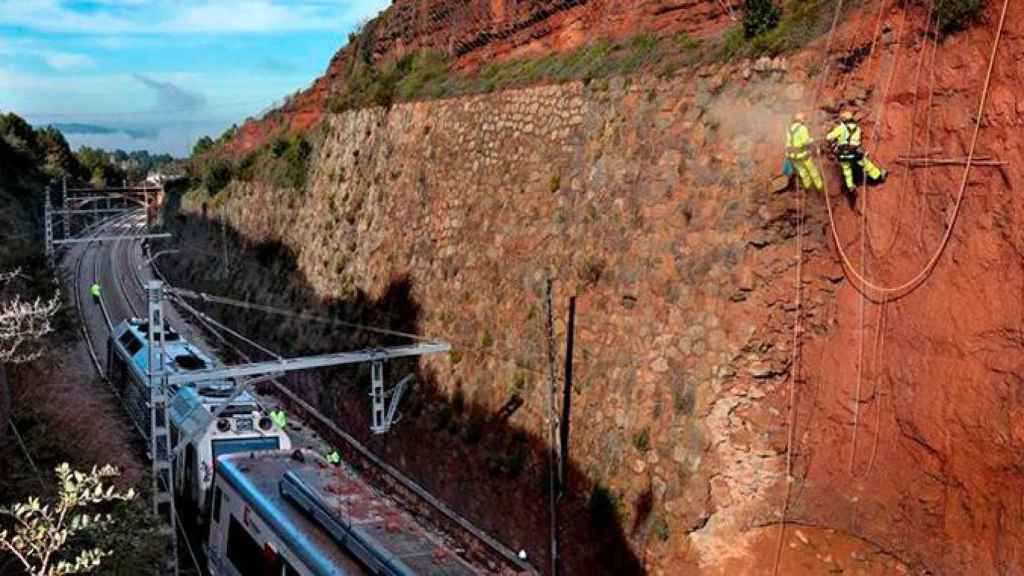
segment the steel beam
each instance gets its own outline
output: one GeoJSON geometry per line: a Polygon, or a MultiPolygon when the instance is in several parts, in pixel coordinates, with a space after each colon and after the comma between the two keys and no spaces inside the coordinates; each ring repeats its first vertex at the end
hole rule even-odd
{"type": "Polygon", "coordinates": [[[75,209],[53,210],[52,209],[51,214],[67,214],[71,215],[82,214],[94,214],[117,213],[123,213],[137,211],[141,210],[137,207],[132,208],[108,209],[75,209]]]}
{"type": "Polygon", "coordinates": [[[81,238],[61,240],[54,240],[52,244],[63,244],[84,243],[97,241],[116,240],[130,240],[156,238],[170,238],[173,236],[169,233],[159,233],[155,234],[128,235],[124,236],[103,236],[87,238],[81,238]]]}
{"type": "Polygon", "coordinates": [[[167,384],[182,384],[190,382],[201,382],[226,379],[235,379],[274,373],[284,373],[303,370],[385,360],[447,352],[451,350],[451,345],[445,342],[437,342],[366,350],[271,361],[258,362],[228,367],[213,368],[182,373],[167,374],[166,379],[167,384]]]}

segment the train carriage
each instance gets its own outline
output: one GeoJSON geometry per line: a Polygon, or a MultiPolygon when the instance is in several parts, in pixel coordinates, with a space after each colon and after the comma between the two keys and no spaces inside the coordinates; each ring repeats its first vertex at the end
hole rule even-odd
{"type": "MultiPolygon", "coordinates": [[[[291,449],[291,443],[286,433],[273,425],[251,394],[243,393],[231,399],[234,384],[224,379],[171,387],[167,418],[170,425],[172,446],[182,438],[191,438],[174,462],[177,494],[189,512],[202,519],[207,516],[211,496],[214,462],[220,455],[261,450],[291,449]],[[228,403],[215,421],[211,419],[212,412],[228,403]]],[[[143,435],[148,437],[150,413],[149,405],[150,395],[148,380],[148,323],[137,319],[122,321],[116,328],[108,343],[108,377],[124,403],[130,417],[143,435]]],[[[169,327],[165,327],[164,370],[170,373],[186,373],[214,366],[212,360],[169,327]]]]}
{"type": "Polygon", "coordinates": [[[398,576],[471,576],[479,573],[408,514],[397,509],[394,503],[372,490],[344,466],[332,466],[315,453],[305,450],[231,454],[218,459],[208,545],[209,571],[212,576],[329,576],[359,574],[398,576]]]}

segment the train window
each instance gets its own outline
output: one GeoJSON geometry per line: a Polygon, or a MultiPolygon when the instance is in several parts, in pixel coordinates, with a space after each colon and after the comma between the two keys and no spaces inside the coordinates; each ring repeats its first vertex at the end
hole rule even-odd
{"type": "Polygon", "coordinates": [[[280,557],[270,549],[261,547],[247,532],[233,515],[229,526],[227,552],[227,558],[234,566],[237,572],[245,576],[280,576],[282,569],[280,557]]]}
{"type": "Polygon", "coordinates": [[[219,522],[221,506],[222,496],[222,492],[218,485],[215,490],[214,501],[213,505],[212,518],[214,522],[219,522]]]}
{"type": "Polygon", "coordinates": [[[133,355],[141,349],[142,345],[134,335],[130,331],[126,331],[119,339],[119,341],[123,347],[127,350],[130,355],[133,355]]]}
{"type": "Polygon", "coordinates": [[[203,369],[207,367],[206,362],[201,358],[193,354],[183,354],[174,357],[174,360],[177,366],[181,367],[182,369],[190,371],[203,369]]]}

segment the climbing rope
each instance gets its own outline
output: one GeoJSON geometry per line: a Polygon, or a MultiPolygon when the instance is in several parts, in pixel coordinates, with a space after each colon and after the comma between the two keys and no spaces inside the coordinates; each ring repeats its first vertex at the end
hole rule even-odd
{"type": "MultiPolygon", "coordinates": [[[[849,473],[853,475],[856,456],[864,373],[864,343],[866,308],[866,294],[861,291],[859,307],[859,334],[857,380],[853,402],[854,419],[849,466],[849,473]]],[[[909,3],[906,3],[896,40],[895,54],[876,109],[872,132],[866,147],[869,151],[866,156],[872,154],[877,148],[879,134],[886,107],[886,102],[899,64],[909,7],[909,3]]],[[[867,261],[869,248],[874,255],[874,243],[871,239],[868,223],[869,209],[869,196],[867,192],[867,178],[863,179],[861,195],[863,199],[860,240],[861,268],[867,275],[867,261]]],[[[877,36],[881,19],[879,17],[869,58],[873,57],[873,53],[877,43],[877,36]]],[[[913,129],[911,129],[911,141],[913,138],[913,129]]],[[[881,68],[881,56],[878,61],[881,68]]],[[[883,13],[880,9],[879,16],[883,13]]]]}
{"type": "Polygon", "coordinates": [[[879,311],[878,324],[876,332],[875,345],[872,364],[875,371],[874,379],[875,385],[872,393],[877,399],[875,426],[875,434],[873,443],[871,453],[865,475],[870,474],[873,468],[877,453],[881,434],[881,419],[882,407],[881,384],[879,383],[881,371],[879,367],[882,364],[881,357],[884,352],[885,326],[887,306],[887,300],[884,296],[879,311]]]}
{"type": "MultiPolygon", "coordinates": [[[[890,299],[902,297],[914,290],[933,270],[947,247],[961,210],[970,173],[977,147],[984,111],[986,105],[999,46],[1005,26],[1005,20],[1010,0],[1004,0],[1004,4],[993,44],[977,112],[974,130],[953,213],[940,244],[926,264],[915,276],[901,284],[890,286],[880,285],[868,279],[854,267],[844,249],[839,237],[827,184],[824,191],[832,235],[849,279],[859,284],[858,289],[867,290],[890,295],[890,299]]],[[[820,150],[818,156],[820,162],[820,150]]]]}
{"type": "MultiPolygon", "coordinates": [[[[1004,28],[1009,0],[1005,0],[994,41],[981,96],[970,150],[958,193],[953,216],[938,248],[921,271],[908,281],[896,286],[883,286],[871,282],[856,270],[845,251],[839,237],[826,182],[824,192],[832,236],[842,260],[845,273],[850,280],[856,280],[859,290],[871,289],[884,295],[886,303],[892,299],[892,295],[907,292],[896,297],[904,296],[917,287],[932,271],[947,247],[961,208],[980,132],[981,121],[989,90],[996,57],[1004,28]]],[[[786,490],[780,518],[780,530],[772,573],[777,576],[781,559],[788,511],[792,490],[793,447],[796,399],[795,381],[799,366],[798,345],[802,288],[798,281],[797,290],[797,307],[794,325],[794,361],[790,379],[790,407],[788,419],[786,478],[786,490]]],[[[830,67],[828,60],[842,6],[842,0],[837,4],[824,52],[821,79],[814,98],[815,110],[830,67]]],[[[885,2],[879,7],[879,15],[875,25],[878,30],[885,2]]],[[[802,273],[802,253],[798,252],[798,275],[802,273]]],[[[873,448],[869,469],[873,466],[877,445],[877,435],[876,444],[873,448]]],[[[880,311],[879,329],[883,330],[884,318],[880,311]]],[[[821,166],[821,153],[819,149],[815,154],[821,166]]],[[[798,202],[802,214],[802,197],[798,202]]],[[[798,234],[798,248],[802,249],[798,234]]],[[[936,42],[933,54],[938,51],[936,42]]],[[[873,41],[872,52],[877,38],[873,41]]]]}
{"type": "Polygon", "coordinates": [[[797,216],[796,233],[797,239],[796,262],[796,306],[793,326],[791,367],[788,390],[789,402],[786,459],[786,491],[781,515],[778,542],[774,564],[773,574],[777,574],[784,542],[786,516],[792,495],[793,477],[793,448],[795,430],[796,410],[796,384],[799,377],[800,343],[800,335],[802,328],[801,310],[802,306],[802,243],[804,211],[804,191],[797,178],[797,216]]]}
{"type": "MultiPolygon", "coordinates": [[[[919,99],[920,80],[923,69],[923,65],[928,46],[928,37],[931,26],[934,9],[934,2],[930,2],[926,20],[926,24],[922,38],[922,43],[914,78],[914,88],[911,112],[910,137],[908,142],[906,156],[908,160],[912,155],[915,141],[918,114],[917,110],[919,99]]],[[[896,221],[891,241],[884,254],[887,257],[892,251],[898,240],[903,220],[903,208],[905,197],[907,179],[910,175],[911,165],[908,161],[901,172],[900,184],[898,196],[898,206],[896,212],[896,221]]],[[[930,100],[934,93],[934,81],[930,87],[930,100]]],[[[925,152],[927,158],[930,152],[926,145],[925,152]]],[[[932,80],[934,80],[934,71],[932,71],[932,80]]]]}

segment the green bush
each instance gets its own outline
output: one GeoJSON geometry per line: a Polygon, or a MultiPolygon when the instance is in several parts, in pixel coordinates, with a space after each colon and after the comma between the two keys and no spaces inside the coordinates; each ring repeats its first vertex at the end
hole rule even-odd
{"type": "Polygon", "coordinates": [[[211,196],[215,196],[229,184],[233,177],[233,167],[229,161],[224,159],[215,159],[205,164],[202,169],[202,181],[211,196]]]}
{"type": "Polygon", "coordinates": [[[965,28],[977,18],[983,6],[982,0],[935,0],[935,6],[940,30],[946,34],[965,28]]]}
{"type": "Polygon", "coordinates": [[[781,11],[772,0],[746,0],[744,5],[743,24],[744,33],[747,38],[752,38],[775,28],[780,23],[781,11]]]}
{"type": "Polygon", "coordinates": [[[638,451],[645,452],[650,449],[650,444],[649,429],[644,428],[633,436],[633,442],[634,446],[638,451]]]}
{"type": "Polygon", "coordinates": [[[331,111],[338,112],[369,107],[389,107],[396,101],[412,100],[425,94],[441,96],[447,93],[447,82],[450,72],[450,64],[445,54],[435,51],[422,51],[407,55],[389,64],[379,66],[358,61],[352,67],[344,89],[331,104],[331,111]]]}
{"type": "MultiPolygon", "coordinates": [[[[773,26],[762,30],[753,36],[749,36],[746,18],[742,27],[736,27],[724,35],[715,54],[715,58],[720,61],[730,61],[739,57],[776,56],[780,54],[797,50],[825,32],[828,28],[832,12],[825,9],[835,5],[835,0],[785,0],[781,19],[773,26]]],[[[769,0],[763,0],[776,9],[769,0]]]]}

